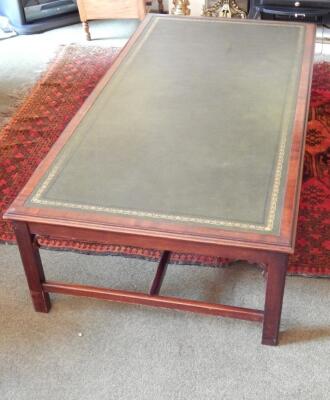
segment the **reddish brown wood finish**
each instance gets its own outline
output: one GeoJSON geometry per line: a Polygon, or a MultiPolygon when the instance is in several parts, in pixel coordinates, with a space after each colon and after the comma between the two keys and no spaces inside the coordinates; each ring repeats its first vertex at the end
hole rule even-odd
{"type": "Polygon", "coordinates": [[[188,311],[240,319],[252,321],[263,321],[263,311],[218,304],[213,304],[173,297],[153,296],[141,293],[125,291],[82,285],[75,285],[65,284],[58,282],[45,282],[42,286],[45,292],[50,292],[94,298],[118,302],[138,304],[188,311]]]}
{"type": "Polygon", "coordinates": [[[149,292],[150,295],[158,295],[160,291],[161,286],[166,273],[167,267],[170,257],[171,253],[168,251],[164,251],[160,260],[156,273],[155,277],[151,285],[149,292]]]}
{"type": "Polygon", "coordinates": [[[29,231],[28,224],[18,222],[14,222],[14,229],[20,253],[32,299],[35,310],[39,312],[48,312],[50,309],[50,299],[48,294],[44,292],[42,285],[45,281],[45,277],[39,252],[37,245],[29,231]]]}
{"type": "Polygon", "coordinates": [[[268,251],[235,246],[229,244],[223,245],[204,240],[200,237],[192,237],[186,238],[169,235],[167,237],[163,236],[137,234],[132,231],[119,232],[115,230],[111,232],[104,230],[88,229],[80,228],[73,226],[59,226],[44,224],[29,223],[30,230],[32,234],[49,236],[73,240],[89,241],[133,246],[147,248],[155,248],[163,251],[167,250],[179,252],[181,251],[192,253],[230,258],[247,260],[251,262],[268,263],[270,253],[268,251]]]}
{"type": "MultiPolygon", "coordinates": [[[[284,206],[281,218],[281,228],[278,235],[234,231],[161,221],[148,220],[48,208],[26,207],[25,202],[68,140],[103,88],[110,79],[131,47],[149,23],[152,16],[147,16],[108,72],[73,119],[7,212],[3,218],[13,220],[23,263],[35,309],[42,312],[48,312],[50,305],[48,292],[52,292],[92,297],[109,300],[150,305],[258,321],[263,321],[262,344],[276,345],[278,341],[279,328],[287,263],[287,255],[293,252],[294,246],[303,158],[304,142],[311,79],[315,31],[315,26],[306,25],[305,48],[301,72],[293,131],[293,138],[289,160],[284,206]],[[92,241],[104,243],[127,245],[158,249],[164,252],[149,294],[136,293],[84,286],[50,282],[45,282],[39,253],[34,243],[35,235],[46,235],[66,239],[92,241]],[[233,306],[217,305],[188,300],[158,296],[169,255],[172,251],[193,253],[259,262],[267,267],[266,299],[264,311],[245,309],[233,306]]],[[[245,23],[259,23],[253,20],[245,23]]],[[[230,23],[239,22],[234,20],[230,23]]]]}
{"type": "Polygon", "coordinates": [[[280,322],[284,291],[288,260],[288,256],[284,254],[273,254],[267,266],[267,278],[265,302],[262,340],[262,344],[273,345],[277,345],[278,341],[280,322]]]}

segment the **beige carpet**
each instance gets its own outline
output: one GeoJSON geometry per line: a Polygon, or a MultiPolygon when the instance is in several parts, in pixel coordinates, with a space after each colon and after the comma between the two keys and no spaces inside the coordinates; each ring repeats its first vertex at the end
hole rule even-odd
{"type": "MultiPolygon", "coordinates": [[[[261,324],[166,310],[57,295],[52,295],[53,306],[50,314],[40,314],[33,311],[23,271],[16,246],[0,246],[0,396],[1,400],[32,400],[36,399],[59,400],[179,400],[280,400],[326,400],[330,399],[329,384],[330,325],[329,311],[330,307],[329,280],[288,277],[285,294],[279,347],[261,346],[261,324]]],[[[245,306],[262,307],[264,282],[260,271],[251,266],[235,265],[230,268],[220,269],[177,266],[170,266],[164,283],[162,295],[178,295],[245,306]]],[[[146,290],[156,266],[152,263],[119,257],[88,256],[50,251],[41,251],[46,273],[49,279],[125,288],[132,290],[146,290]]]]}

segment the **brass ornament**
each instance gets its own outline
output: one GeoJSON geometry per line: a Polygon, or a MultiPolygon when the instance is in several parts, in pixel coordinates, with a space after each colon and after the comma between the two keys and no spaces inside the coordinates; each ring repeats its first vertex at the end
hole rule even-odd
{"type": "Polygon", "coordinates": [[[184,16],[190,15],[191,9],[190,11],[189,4],[189,0],[173,0],[173,6],[171,12],[171,14],[176,15],[186,15],[184,16]]]}
{"type": "Polygon", "coordinates": [[[242,19],[246,18],[246,12],[240,9],[237,4],[235,0],[218,0],[212,5],[208,7],[204,4],[202,11],[202,16],[211,17],[230,18],[234,17],[238,17],[242,19]]]}

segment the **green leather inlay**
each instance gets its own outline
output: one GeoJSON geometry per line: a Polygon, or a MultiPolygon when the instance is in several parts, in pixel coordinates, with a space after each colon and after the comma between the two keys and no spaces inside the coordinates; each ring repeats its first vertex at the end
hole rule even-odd
{"type": "Polygon", "coordinates": [[[237,22],[156,16],[150,23],[88,112],[31,197],[27,204],[169,220],[183,223],[211,225],[229,229],[278,233],[285,188],[285,182],[303,50],[305,26],[296,24],[270,24],[266,22],[237,22]]]}

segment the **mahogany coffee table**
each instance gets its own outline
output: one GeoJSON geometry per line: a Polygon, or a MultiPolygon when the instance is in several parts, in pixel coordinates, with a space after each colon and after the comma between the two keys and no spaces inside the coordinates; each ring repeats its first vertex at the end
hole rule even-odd
{"type": "Polygon", "coordinates": [[[154,15],[146,18],[113,65],[63,133],[5,215],[6,219],[12,220],[35,310],[41,312],[49,312],[51,292],[183,310],[263,322],[262,344],[277,345],[288,255],[294,252],[294,247],[312,67],[315,29],[313,25],[287,23],[160,16],[154,15]],[[163,252],[148,294],[49,281],[45,279],[37,242],[38,235],[157,249],[163,252]],[[163,296],[159,293],[171,252],[183,252],[245,260],[260,263],[265,266],[267,279],[264,311],[163,296]]]}

